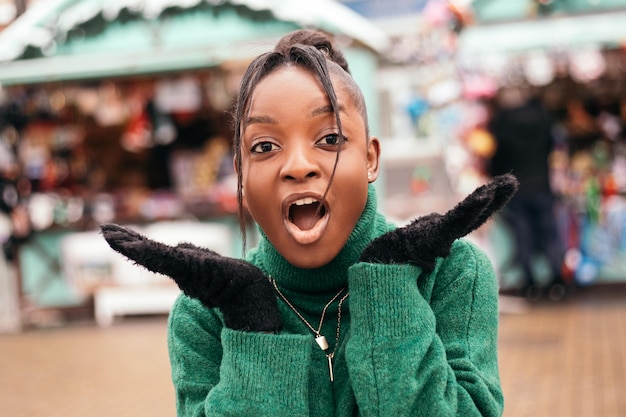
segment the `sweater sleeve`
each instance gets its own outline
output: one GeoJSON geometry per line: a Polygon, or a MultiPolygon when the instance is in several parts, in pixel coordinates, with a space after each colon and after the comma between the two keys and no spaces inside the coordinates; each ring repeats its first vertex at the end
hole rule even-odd
{"type": "Polygon", "coordinates": [[[308,416],[308,385],[311,348],[310,338],[302,335],[284,334],[280,335],[237,331],[223,327],[219,313],[203,306],[196,300],[181,295],[174,306],[170,315],[168,333],[168,343],[173,383],[175,388],[177,412],[178,417],[223,416],[265,416],[288,415],[308,416]]]}
{"type": "Polygon", "coordinates": [[[346,349],[346,359],[361,416],[501,416],[503,403],[497,361],[497,283],[491,263],[482,252],[469,243],[457,241],[450,256],[440,262],[432,274],[420,278],[419,286],[416,282],[421,270],[411,265],[355,264],[349,272],[350,302],[352,326],[346,349]]]}

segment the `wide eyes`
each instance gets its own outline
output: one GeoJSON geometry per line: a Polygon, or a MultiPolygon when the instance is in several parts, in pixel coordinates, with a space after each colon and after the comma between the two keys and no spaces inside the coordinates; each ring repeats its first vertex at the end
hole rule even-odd
{"type": "MultiPolygon", "coordinates": [[[[335,148],[341,145],[346,142],[347,139],[344,135],[343,137],[336,133],[332,133],[324,136],[315,143],[316,146],[324,148],[335,148]]],[[[254,144],[251,148],[251,152],[255,154],[261,154],[279,150],[282,148],[275,143],[270,141],[262,141],[254,144]]]]}
{"type": "Polygon", "coordinates": [[[344,143],[345,143],[346,139],[348,139],[344,136],[340,136],[338,133],[334,133],[325,136],[317,142],[317,145],[324,146],[334,146],[332,147],[338,146],[344,143]]]}
{"type": "Polygon", "coordinates": [[[279,149],[278,145],[268,141],[264,141],[262,142],[256,143],[251,149],[252,154],[253,153],[265,153],[277,150],[279,149]]]}

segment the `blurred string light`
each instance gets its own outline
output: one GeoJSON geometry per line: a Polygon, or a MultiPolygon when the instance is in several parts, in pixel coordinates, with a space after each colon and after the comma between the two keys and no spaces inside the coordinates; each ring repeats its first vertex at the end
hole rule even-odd
{"type": "Polygon", "coordinates": [[[0,4],[0,25],[7,25],[17,17],[17,9],[14,3],[9,3],[5,2],[0,4]]]}
{"type": "Polygon", "coordinates": [[[527,57],[523,64],[524,68],[524,75],[530,84],[536,86],[543,86],[547,85],[553,81],[555,76],[555,67],[547,53],[542,50],[536,50],[528,53],[527,57]]]}
{"type": "Polygon", "coordinates": [[[581,48],[570,52],[569,60],[570,66],[569,70],[573,78],[580,82],[585,83],[599,78],[606,70],[607,65],[603,55],[599,48],[590,46],[590,47],[581,48]]]}

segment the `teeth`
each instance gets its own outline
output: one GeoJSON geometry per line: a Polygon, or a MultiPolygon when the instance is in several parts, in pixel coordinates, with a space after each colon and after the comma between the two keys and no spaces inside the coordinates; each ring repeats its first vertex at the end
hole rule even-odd
{"type": "Polygon", "coordinates": [[[293,203],[298,206],[299,206],[311,204],[318,201],[311,197],[307,197],[298,200],[293,203]]]}

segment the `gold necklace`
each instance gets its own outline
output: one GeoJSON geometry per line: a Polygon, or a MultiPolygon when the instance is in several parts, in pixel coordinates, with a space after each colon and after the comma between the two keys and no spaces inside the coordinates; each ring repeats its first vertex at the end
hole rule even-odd
{"type": "Polygon", "coordinates": [[[279,289],[275,279],[269,276],[269,278],[273,285],[276,292],[279,296],[311,331],[314,334],[315,340],[319,346],[325,353],[328,361],[330,381],[334,383],[333,360],[340,336],[341,312],[342,303],[348,298],[349,293],[347,293],[340,299],[338,304],[337,321],[335,344],[332,352],[326,353],[329,348],[328,342],[321,332],[326,312],[329,307],[344,291],[346,287],[342,288],[323,308],[319,324],[316,330],[290,302],[283,293],[279,289]]]}

